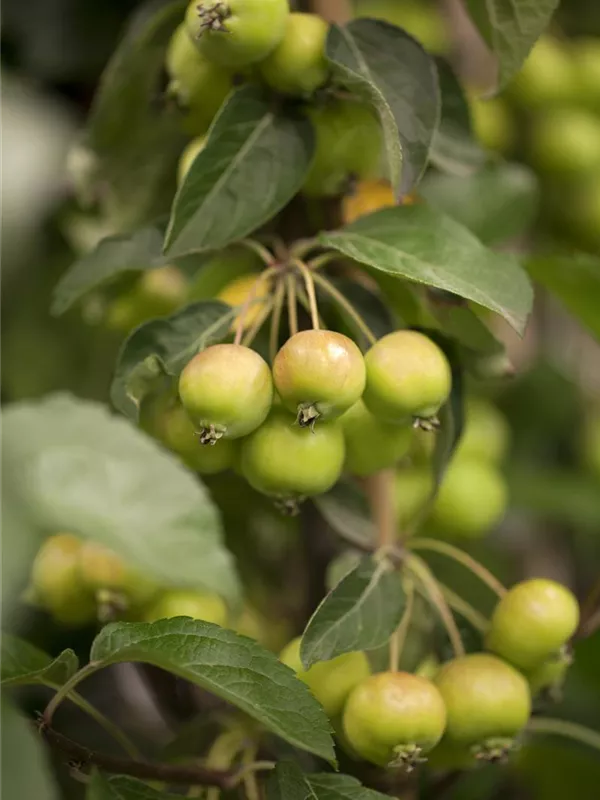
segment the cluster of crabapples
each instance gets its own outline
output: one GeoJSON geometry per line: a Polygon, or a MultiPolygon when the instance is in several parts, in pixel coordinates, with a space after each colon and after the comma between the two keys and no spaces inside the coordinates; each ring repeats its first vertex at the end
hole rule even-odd
{"type": "MultiPolygon", "coordinates": [[[[376,341],[364,356],[354,340],[336,331],[311,329],[294,333],[277,352],[271,368],[257,351],[237,343],[215,344],[198,353],[184,368],[178,381],[181,406],[175,405],[166,419],[168,425],[187,424],[189,447],[197,448],[196,469],[214,471],[234,466],[256,490],[272,497],[283,506],[294,507],[299,500],[326,492],[337,482],[344,468],[352,475],[366,476],[393,465],[408,452],[413,425],[434,428],[438,411],[451,390],[451,370],[443,351],[430,339],[418,331],[398,330],[376,341]]],[[[163,439],[173,446],[167,431],[163,439]]]]}
{"type": "Polygon", "coordinates": [[[432,667],[431,658],[413,673],[398,671],[372,673],[366,653],[353,652],[316,664],[305,670],[300,659],[300,639],[293,640],[281,654],[282,661],[294,669],[320,702],[331,719],[341,745],[352,756],[361,758],[379,766],[400,767],[409,771],[422,761],[441,768],[467,768],[480,760],[497,761],[504,760],[517,745],[530,717],[533,697],[542,691],[554,687],[562,681],[570,662],[566,646],[578,626],[579,614],[577,601],[567,588],[550,580],[532,579],[517,584],[500,599],[491,617],[485,641],[485,652],[471,653],[432,667]]]}
{"type": "Polygon", "coordinates": [[[313,164],[303,189],[306,194],[320,196],[338,193],[350,175],[369,177],[379,171],[381,154],[381,133],[379,124],[370,109],[356,98],[340,97],[332,93],[319,102],[317,95],[329,85],[330,69],[324,54],[329,24],[317,14],[290,12],[288,0],[191,0],[184,19],[171,38],[166,58],[166,71],[169,77],[167,95],[174,99],[181,113],[182,127],[187,134],[194,137],[182,157],[179,169],[179,182],[183,180],[191,164],[204,145],[206,133],[218,111],[233,88],[241,83],[255,84],[276,95],[298,101],[301,110],[310,120],[316,133],[316,151],[313,164]]]}

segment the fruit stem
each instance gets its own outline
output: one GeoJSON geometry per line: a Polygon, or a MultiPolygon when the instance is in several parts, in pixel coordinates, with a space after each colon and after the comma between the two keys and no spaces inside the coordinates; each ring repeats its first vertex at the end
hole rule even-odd
{"type": "Polygon", "coordinates": [[[256,295],[261,284],[277,272],[275,267],[270,267],[262,271],[254,283],[246,299],[242,305],[236,319],[236,330],[234,340],[234,344],[239,345],[241,341],[244,330],[244,323],[249,309],[256,299],[256,295]]]}
{"type": "Polygon", "coordinates": [[[425,562],[419,556],[411,555],[406,561],[407,566],[420,581],[430,602],[437,610],[446,630],[456,657],[464,656],[465,651],[461,636],[451,611],[435,577],[425,562]]]}
{"type": "Polygon", "coordinates": [[[326,278],[313,270],[312,275],[313,279],[323,290],[329,294],[357,325],[368,341],[372,346],[377,340],[377,338],[361,316],[353,306],[335,286],[326,278]]]}
{"type": "Polygon", "coordinates": [[[532,732],[563,736],[587,745],[595,749],[600,750],[600,733],[578,724],[560,719],[547,718],[543,717],[532,717],[527,725],[526,732],[532,732]]]}
{"type": "Polygon", "coordinates": [[[314,330],[319,330],[319,316],[316,296],[313,276],[305,264],[299,259],[294,259],[291,263],[297,267],[301,274],[305,284],[308,297],[312,326],[314,330]]]}
{"type": "Polygon", "coordinates": [[[261,328],[272,312],[274,303],[272,297],[266,304],[246,334],[242,341],[243,346],[249,347],[261,328]]]}
{"type": "Polygon", "coordinates": [[[488,627],[488,620],[469,603],[447,586],[441,582],[439,582],[440,589],[450,607],[452,608],[463,617],[476,629],[481,633],[485,633],[488,627]]]}
{"type": "Polygon", "coordinates": [[[406,605],[400,622],[398,627],[390,639],[390,654],[389,668],[391,672],[398,672],[403,649],[410,626],[412,615],[414,600],[414,584],[412,580],[408,579],[405,584],[406,598],[406,605]]]}
{"type": "Polygon", "coordinates": [[[286,275],[286,281],[288,316],[288,322],[290,335],[295,335],[298,331],[298,323],[296,301],[296,288],[295,277],[292,275],[286,275]]]}
{"type": "MultiPolygon", "coordinates": [[[[298,301],[303,308],[310,314],[310,306],[308,297],[305,292],[304,287],[297,285],[297,297],[298,301]]],[[[320,329],[324,330],[327,329],[327,326],[324,322],[320,314],[318,315],[320,329]]]]}
{"type": "Polygon", "coordinates": [[[308,262],[308,265],[311,270],[317,270],[326,265],[330,263],[339,259],[339,254],[334,251],[330,251],[316,257],[308,262]]]}
{"type": "Polygon", "coordinates": [[[275,292],[271,322],[269,345],[270,362],[273,362],[279,348],[279,340],[281,319],[285,297],[285,283],[279,279],[275,292]]]}
{"type": "Polygon", "coordinates": [[[267,247],[252,239],[251,238],[240,240],[239,245],[244,247],[252,251],[259,256],[266,266],[273,266],[276,260],[267,247]]]}
{"type": "Polygon", "coordinates": [[[69,680],[65,682],[51,699],[45,709],[42,716],[44,726],[51,726],[53,715],[58,707],[66,697],[67,698],[74,688],[83,680],[100,669],[102,665],[97,662],[91,662],[84,667],[76,672],[69,680]]]}
{"type": "Polygon", "coordinates": [[[443,554],[461,564],[474,574],[494,592],[501,598],[505,595],[507,590],[499,580],[477,560],[458,548],[448,543],[428,538],[417,538],[408,542],[407,547],[413,550],[427,550],[443,554]]]}

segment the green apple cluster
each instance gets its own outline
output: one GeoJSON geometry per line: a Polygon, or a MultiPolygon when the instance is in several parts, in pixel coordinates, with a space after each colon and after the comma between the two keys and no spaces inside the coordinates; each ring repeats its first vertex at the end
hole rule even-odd
{"type": "Polygon", "coordinates": [[[436,425],[436,414],[451,392],[451,371],[444,353],[432,340],[417,331],[399,330],[376,341],[364,357],[354,340],[336,331],[309,329],[294,334],[280,347],[271,366],[254,349],[235,343],[214,344],[197,354],[184,368],[179,379],[179,399],[154,429],[163,431],[158,435],[199,472],[220,471],[203,466],[207,462],[237,469],[254,489],[274,498],[282,507],[293,507],[299,500],[325,492],[337,482],[343,471],[363,477],[394,465],[408,452],[415,423],[429,429],[436,425]]]}
{"type": "Polygon", "coordinates": [[[564,649],[577,628],[579,617],[577,601],[569,590],[551,580],[531,579],[516,585],[501,598],[491,618],[485,644],[486,651],[460,656],[441,664],[430,657],[427,670],[371,672],[368,657],[362,652],[347,653],[305,669],[300,658],[300,639],[293,640],[279,656],[309,688],[331,719],[340,743],[349,754],[383,767],[399,767],[409,771],[425,760],[442,768],[463,769],[482,761],[503,761],[515,747],[530,718],[533,696],[563,680],[568,663],[564,649]]]}

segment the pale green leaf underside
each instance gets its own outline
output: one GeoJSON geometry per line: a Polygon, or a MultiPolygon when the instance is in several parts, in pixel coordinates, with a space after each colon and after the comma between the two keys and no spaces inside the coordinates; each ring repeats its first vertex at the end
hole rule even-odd
{"type": "Polygon", "coordinates": [[[68,531],[104,543],[147,574],[167,585],[205,588],[229,598],[237,597],[239,587],[232,559],[223,544],[218,511],[205,488],[178,460],[125,420],[110,414],[104,406],[65,395],[52,395],[41,401],[16,404],[8,407],[3,416],[3,466],[14,475],[24,506],[38,526],[47,531],[68,531]]]}

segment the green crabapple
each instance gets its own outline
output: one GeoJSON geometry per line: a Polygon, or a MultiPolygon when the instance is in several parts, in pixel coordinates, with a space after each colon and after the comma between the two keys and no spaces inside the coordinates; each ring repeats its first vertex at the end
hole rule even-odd
{"type": "Polygon", "coordinates": [[[345,454],[343,431],[336,421],[323,423],[312,430],[298,426],[290,413],[279,407],[274,407],[266,421],[241,443],[241,471],[251,486],[261,493],[286,501],[320,494],[329,490],[338,480],[342,471],[345,454]]]}
{"type": "Polygon", "coordinates": [[[333,331],[307,330],[294,334],[281,348],[273,361],[273,378],[275,388],[285,407],[298,415],[298,421],[301,426],[312,426],[319,419],[326,421],[340,416],[361,397],[365,386],[365,366],[361,351],[353,341],[342,334],[333,331]]]}
{"type": "Polygon", "coordinates": [[[406,455],[409,449],[413,432],[412,427],[386,423],[371,413],[360,398],[341,418],[340,423],[344,432],[346,451],[345,467],[348,472],[359,477],[365,477],[379,471],[393,466],[406,455]]]}
{"type": "Polygon", "coordinates": [[[225,602],[217,594],[183,589],[171,589],[162,593],[144,612],[143,617],[144,621],[153,622],[158,620],[183,616],[216,624],[222,626],[226,626],[228,621],[228,611],[225,602]]]}
{"type": "Polygon", "coordinates": [[[96,619],[96,605],[94,596],[85,586],[81,576],[79,559],[82,543],[78,537],[68,533],[59,533],[46,539],[39,549],[32,566],[31,581],[34,597],[59,623],[69,627],[76,627],[88,624],[96,619]]]}
{"type": "Polygon", "coordinates": [[[510,428],[505,418],[499,410],[491,403],[482,399],[473,398],[468,400],[466,406],[465,427],[456,452],[456,457],[468,456],[495,464],[501,463],[507,452],[510,441],[510,428]]]}
{"type": "Polygon", "coordinates": [[[440,535],[458,539],[476,539],[486,535],[501,519],[507,506],[507,488],[503,477],[494,465],[476,459],[457,456],[450,463],[445,473],[431,511],[431,521],[440,535]]]}
{"type": "Polygon", "coordinates": [[[130,566],[113,551],[101,544],[93,541],[84,541],[81,546],[79,554],[79,571],[81,579],[85,587],[97,596],[101,592],[108,591],[122,597],[128,607],[139,607],[148,604],[157,593],[159,588],[156,582],[130,566]]]}
{"type": "Polygon", "coordinates": [[[275,90],[285,94],[298,95],[309,95],[322,86],[328,78],[329,68],[325,55],[325,44],[329,28],[328,24],[319,15],[306,13],[290,13],[287,20],[285,32],[282,40],[259,66],[263,79],[275,90]]]}
{"type": "Polygon", "coordinates": [[[549,579],[531,579],[519,583],[510,589],[497,605],[492,616],[486,640],[487,648],[520,669],[531,670],[538,667],[552,655],[556,655],[576,631],[579,623],[579,608],[576,598],[565,586],[549,579]]]}
{"type": "Polygon", "coordinates": [[[243,437],[258,428],[267,417],[272,404],[273,392],[271,372],[268,365],[260,355],[250,348],[235,344],[217,344],[207,348],[195,356],[182,371],[179,381],[179,394],[184,407],[199,432],[200,443],[213,444],[222,437],[232,439],[243,437]]]}
{"type": "Polygon", "coordinates": [[[406,528],[413,522],[432,494],[434,487],[434,479],[432,471],[428,467],[410,465],[399,468],[396,473],[394,485],[393,507],[397,525],[401,532],[406,533],[406,528]]]}
{"type": "Polygon", "coordinates": [[[208,60],[195,47],[183,23],[177,28],[170,41],[166,59],[166,68],[171,80],[167,91],[170,96],[175,98],[183,114],[183,129],[191,135],[203,134],[209,127],[214,117],[233,87],[233,73],[225,68],[208,60]]]}
{"type": "Polygon", "coordinates": [[[500,760],[512,749],[515,739],[523,730],[529,718],[531,709],[531,697],[526,679],[513,667],[492,655],[478,653],[456,658],[443,665],[433,680],[443,698],[447,711],[447,726],[442,744],[482,759],[500,760]]]}
{"type": "Polygon", "coordinates": [[[289,12],[288,0],[192,0],[186,10],[185,23],[188,34],[201,53],[209,60],[230,68],[240,68],[263,60],[282,41],[289,12]]]}
{"type": "Polygon", "coordinates": [[[383,672],[368,677],[353,689],[345,705],[343,716],[344,733],[351,747],[361,756],[372,763],[382,766],[401,766],[410,771],[441,740],[446,724],[446,710],[442,695],[432,682],[423,677],[404,672],[383,672]]]}
{"type": "Polygon", "coordinates": [[[424,423],[435,418],[441,406],[448,398],[451,388],[451,373],[450,366],[443,352],[431,339],[419,332],[408,330],[400,330],[384,336],[374,344],[365,357],[367,378],[364,400],[370,411],[388,422],[405,422],[411,418],[424,423]]]}
{"type": "Polygon", "coordinates": [[[237,442],[231,439],[221,438],[212,447],[205,447],[200,444],[193,425],[190,418],[182,405],[176,404],[165,411],[161,423],[161,439],[166,446],[179,456],[190,469],[201,475],[213,475],[233,467],[237,452],[237,442]]]}
{"type": "Polygon", "coordinates": [[[303,187],[303,192],[310,196],[332,196],[343,193],[351,179],[361,180],[378,177],[381,168],[382,146],[382,136],[381,127],[369,105],[359,101],[337,99],[324,105],[315,105],[306,111],[314,127],[316,139],[316,148],[312,164],[303,187]]]}
{"type": "Polygon", "coordinates": [[[343,654],[331,660],[316,663],[307,670],[303,667],[300,657],[301,636],[290,642],[282,651],[280,655],[280,660],[295,671],[298,678],[306,684],[315,698],[320,702],[329,717],[334,717],[341,713],[348,696],[354,687],[370,675],[370,667],[366,655],[362,652],[354,652],[343,654]]]}

